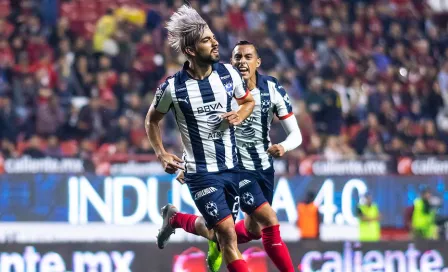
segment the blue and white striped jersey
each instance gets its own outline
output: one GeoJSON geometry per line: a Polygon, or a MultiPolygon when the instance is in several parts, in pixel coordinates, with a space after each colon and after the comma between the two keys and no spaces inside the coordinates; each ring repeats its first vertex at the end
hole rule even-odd
{"type": "Polygon", "coordinates": [[[171,107],[174,111],[180,132],[184,149],[184,154],[183,158],[186,163],[186,173],[199,173],[216,172],[235,168],[238,164],[234,128],[221,118],[223,114],[232,110],[231,105],[233,98],[242,99],[246,97],[249,92],[246,88],[245,84],[238,71],[229,64],[216,63],[212,66],[213,70],[209,77],[202,80],[192,79],[187,72],[188,62],[186,62],[182,70],[166,80],[158,89],[153,103],[156,110],[162,113],[167,113],[171,107]]]}
{"type": "MultiPolygon", "coordinates": [[[[269,76],[262,75],[257,72],[257,77],[256,88],[250,91],[255,101],[255,106],[251,115],[241,125],[236,127],[236,136],[238,151],[238,156],[240,168],[248,170],[265,170],[273,165],[273,160],[266,152],[271,144],[269,133],[274,114],[281,120],[283,120],[293,115],[292,108],[289,97],[284,88],[278,82],[276,78],[269,76]]],[[[237,107],[236,102],[231,107],[237,107]]]]}

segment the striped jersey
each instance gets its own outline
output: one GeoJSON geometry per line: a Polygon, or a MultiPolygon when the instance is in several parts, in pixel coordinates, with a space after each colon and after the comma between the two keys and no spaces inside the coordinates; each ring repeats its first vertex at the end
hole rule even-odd
{"type": "Polygon", "coordinates": [[[171,108],[174,112],[181,136],[184,150],[184,159],[187,173],[199,173],[216,172],[235,168],[238,164],[234,127],[229,126],[229,123],[221,118],[223,114],[232,110],[231,105],[233,98],[244,99],[249,93],[238,71],[229,64],[216,63],[212,65],[212,74],[203,80],[197,80],[190,77],[186,70],[189,65],[186,61],[182,70],[166,80],[157,90],[153,103],[156,110],[162,113],[167,113],[171,108]]]}
{"type": "MultiPolygon", "coordinates": [[[[289,97],[284,88],[278,82],[276,78],[269,76],[262,75],[257,72],[257,80],[255,89],[250,91],[255,101],[255,106],[252,113],[241,125],[236,127],[236,136],[238,152],[239,165],[241,169],[252,170],[265,170],[269,168],[273,165],[273,159],[265,152],[271,144],[270,139],[269,132],[272,121],[275,114],[281,121],[293,115],[292,108],[289,97]]],[[[235,102],[232,106],[236,107],[238,106],[235,102]]]]}

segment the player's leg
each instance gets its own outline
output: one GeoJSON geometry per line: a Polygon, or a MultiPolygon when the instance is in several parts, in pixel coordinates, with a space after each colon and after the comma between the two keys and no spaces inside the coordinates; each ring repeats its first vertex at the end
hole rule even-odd
{"type": "Polygon", "coordinates": [[[278,269],[282,272],[290,272],[294,271],[294,266],[291,259],[288,248],[281,238],[279,224],[276,214],[271,206],[274,189],[274,171],[251,172],[242,175],[245,179],[241,181],[240,193],[241,197],[241,209],[249,215],[245,219],[244,224],[236,226],[237,235],[243,239],[250,241],[255,237],[259,237],[261,235],[264,248],[266,252],[278,269]],[[260,225],[257,228],[256,224],[260,225]]]}
{"type": "Polygon", "coordinates": [[[201,236],[207,239],[211,240],[216,239],[214,234],[214,230],[209,230],[206,226],[205,220],[202,216],[198,216],[191,214],[183,213],[179,212],[177,208],[173,204],[168,204],[162,208],[162,214],[163,222],[162,227],[159,231],[157,238],[157,243],[159,248],[162,249],[164,248],[170,237],[175,231],[175,229],[181,228],[187,232],[196,235],[201,236]]]}
{"type": "MultiPolygon", "coordinates": [[[[161,228],[157,237],[158,248],[163,249],[170,237],[175,231],[175,229],[181,228],[187,232],[196,235],[201,236],[207,239],[216,239],[212,229],[207,228],[205,219],[201,216],[179,212],[177,208],[172,204],[168,204],[162,208],[162,213],[163,223],[161,228]]],[[[194,200],[198,200],[203,196],[216,191],[216,186],[211,185],[207,174],[187,174],[184,178],[185,183],[189,186],[190,192],[194,200]]]]}
{"type": "MultiPolygon", "coordinates": [[[[229,271],[247,271],[247,265],[237,247],[237,243],[234,222],[239,209],[238,196],[238,189],[234,184],[237,178],[233,172],[229,171],[210,176],[206,178],[207,190],[197,188],[197,181],[191,184],[187,183],[189,187],[196,205],[202,215],[206,225],[209,229],[213,229],[219,244],[223,259],[226,263],[229,271]]],[[[207,237],[210,239],[213,237],[207,237]]]]}

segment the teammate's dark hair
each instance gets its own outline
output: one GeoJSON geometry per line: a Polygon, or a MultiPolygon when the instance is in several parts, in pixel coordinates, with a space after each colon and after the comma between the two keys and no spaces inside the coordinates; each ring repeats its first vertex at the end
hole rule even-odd
{"type": "Polygon", "coordinates": [[[257,47],[252,42],[244,40],[240,40],[242,41],[237,42],[234,47],[232,51],[234,50],[236,46],[243,45],[252,45],[254,48],[258,58],[259,56],[259,55],[257,47]]]}

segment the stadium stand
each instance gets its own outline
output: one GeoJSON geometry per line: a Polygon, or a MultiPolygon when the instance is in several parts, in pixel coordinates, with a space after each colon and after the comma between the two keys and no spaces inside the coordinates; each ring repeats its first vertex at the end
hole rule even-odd
{"type": "MultiPolygon", "coordinates": [[[[278,77],[293,101],[304,141],[301,147],[288,156],[302,160],[311,155],[318,155],[330,160],[415,155],[446,155],[448,139],[448,40],[447,17],[443,15],[447,8],[433,1],[401,0],[338,0],[270,1],[201,0],[190,2],[209,22],[219,40],[222,60],[227,61],[233,46],[239,39],[249,40],[257,44],[263,61],[261,68],[264,73],[278,77]]],[[[67,156],[80,157],[113,155],[123,159],[139,156],[150,159],[153,152],[147,142],[143,125],[144,117],[154,92],[161,80],[180,67],[185,59],[167,46],[164,21],[184,1],[90,0],[60,1],[58,9],[45,5],[46,1],[20,0],[0,1],[0,124],[1,154],[5,159],[27,154],[33,157],[50,156],[67,156]]],[[[164,141],[173,152],[182,152],[173,121],[169,119],[164,122],[164,141]]],[[[273,138],[275,142],[284,137],[278,123],[274,123],[273,138]]]]}

